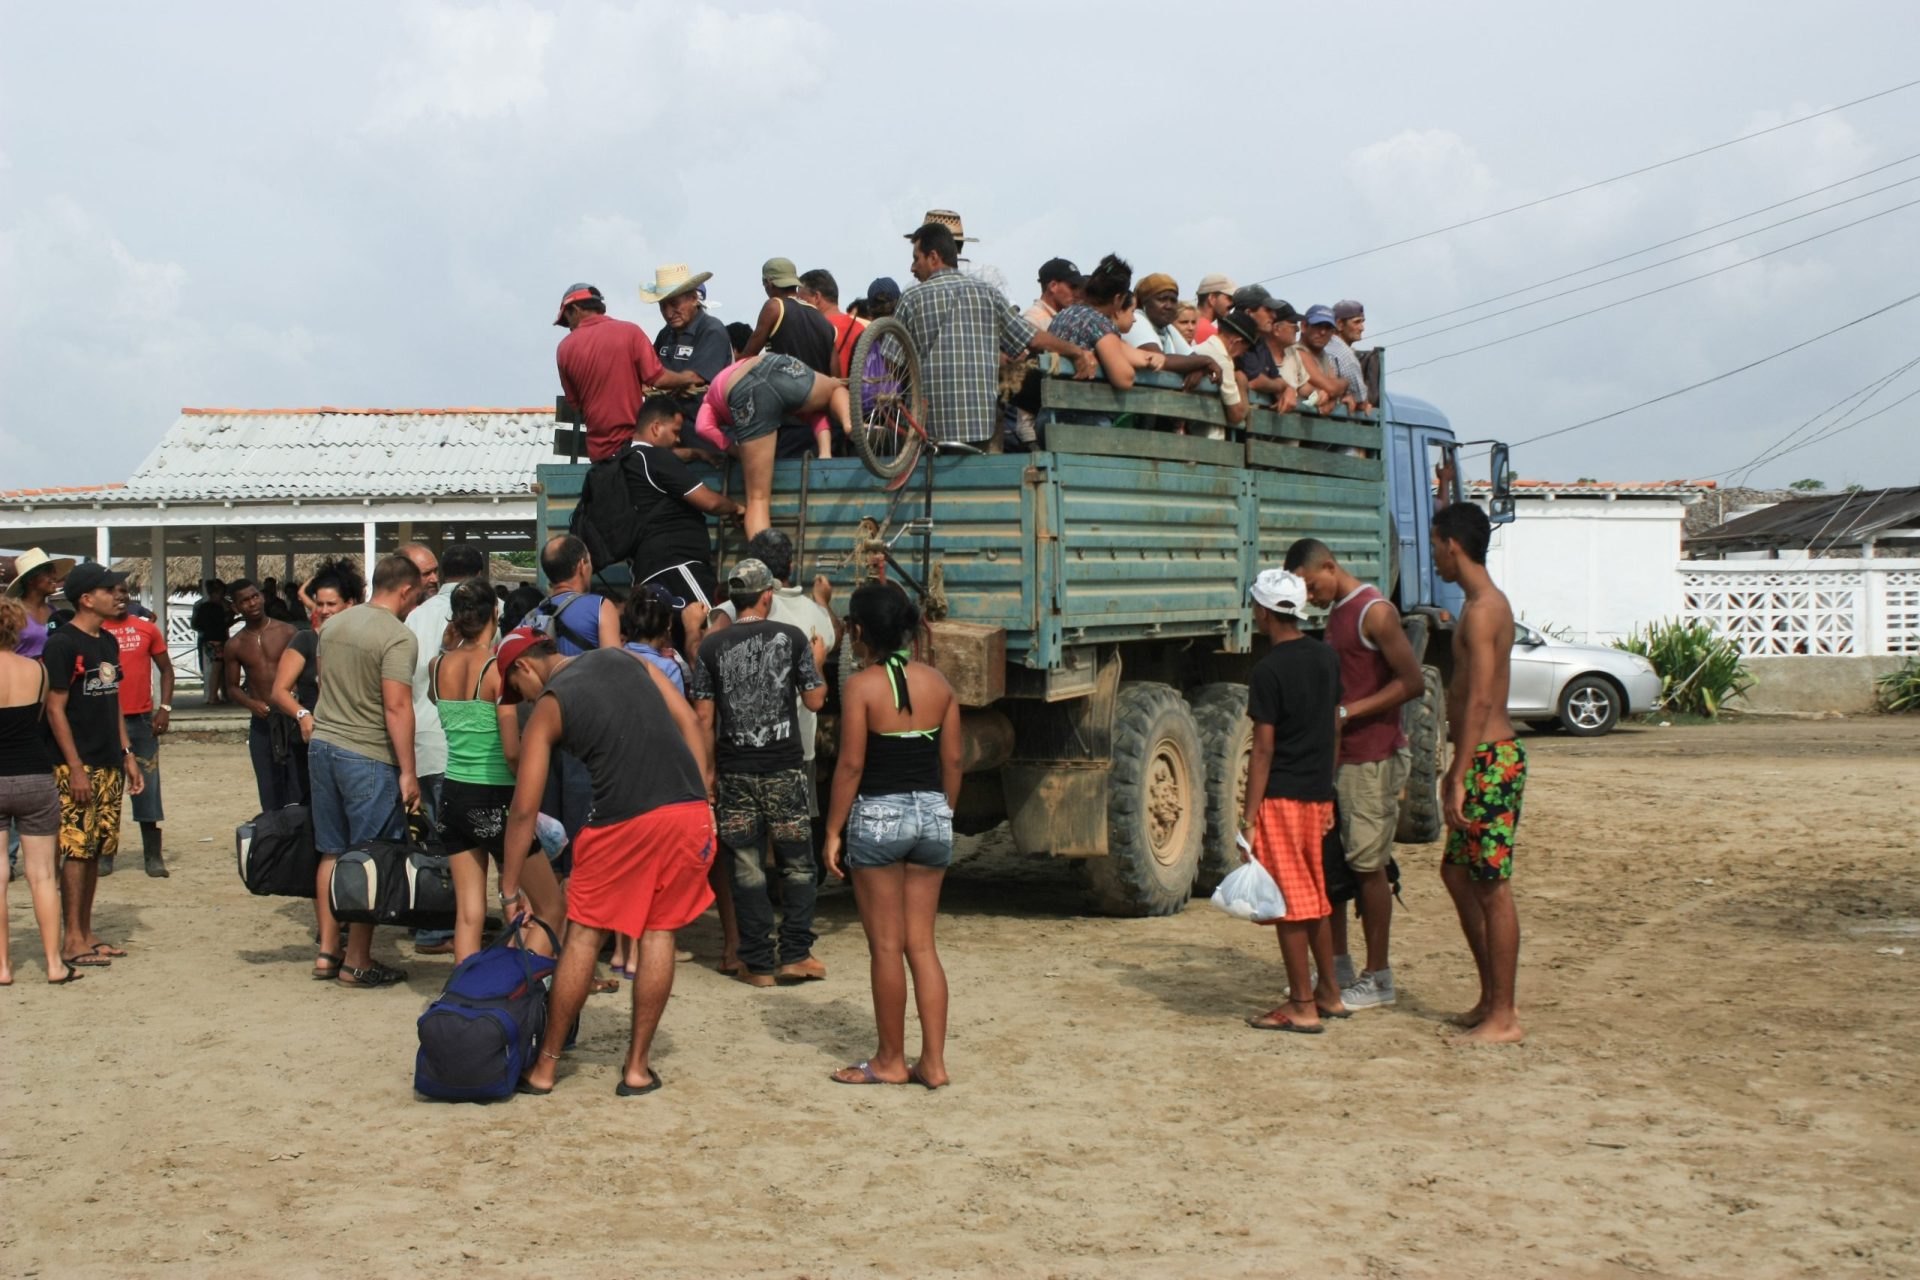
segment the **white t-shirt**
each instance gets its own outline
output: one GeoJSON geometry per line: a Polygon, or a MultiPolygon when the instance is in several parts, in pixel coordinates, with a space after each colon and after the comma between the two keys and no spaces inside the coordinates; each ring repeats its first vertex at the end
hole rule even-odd
{"type": "Polygon", "coordinates": [[[1236,379],[1234,362],[1228,354],[1221,336],[1216,332],[1198,345],[1192,353],[1204,355],[1213,360],[1221,372],[1220,389],[1219,393],[1224,404],[1230,406],[1240,404],[1240,398],[1236,379]]]}
{"type": "Polygon", "coordinates": [[[1157,346],[1164,355],[1181,356],[1196,354],[1196,350],[1171,326],[1163,330],[1156,330],[1151,324],[1143,311],[1137,311],[1132,329],[1124,337],[1131,346],[1138,348],[1151,344],[1157,346]]]}
{"type": "MultiPolygon", "coordinates": [[[[830,658],[833,651],[835,630],[833,617],[801,587],[775,587],[770,616],[770,620],[795,626],[811,640],[818,637],[830,658]]],[[[804,759],[810,763],[814,758],[817,734],[816,714],[800,702],[797,707],[797,730],[801,737],[804,759]]],[[[713,611],[724,614],[731,621],[736,620],[736,610],[730,601],[724,601],[713,611]]]]}
{"type": "Polygon", "coordinates": [[[448,764],[448,745],[436,706],[429,696],[429,664],[441,653],[445,629],[451,617],[451,594],[460,583],[442,583],[435,595],[422,602],[404,620],[417,639],[416,665],[412,684],[415,722],[414,751],[417,776],[424,778],[444,774],[448,764]]]}

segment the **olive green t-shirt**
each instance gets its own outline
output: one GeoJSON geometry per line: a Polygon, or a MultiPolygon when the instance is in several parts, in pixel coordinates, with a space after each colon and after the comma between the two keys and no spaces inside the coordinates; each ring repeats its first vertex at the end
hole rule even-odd
{"type": "Polygon", "coordinates": [[[356,605],[326,620],[319,633],[318,652],[320,687],[315,713],[314,737],[371,759],[398,764],[385,722],[381,683],[387,679],[407,687],[410,702],[418,642],[411,630],[389,610],[373,605],[356,605]]]}

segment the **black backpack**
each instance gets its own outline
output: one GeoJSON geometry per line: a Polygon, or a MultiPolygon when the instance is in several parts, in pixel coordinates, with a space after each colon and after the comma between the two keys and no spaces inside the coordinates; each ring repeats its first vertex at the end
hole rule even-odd
{"type": "Polygon", "coordinates": [[[641,520],[628,491],[626,469],[633,446],[629,441],[612,457],[592,464],[582,483],[581,492],[569,522],[569,531],[585,543],[597,571],[628,561],[637,550],[642,532],[641,520]]]}
{"type": "Polygon", "coordinates": [[[236,829],[236,849],[239,874],[250,893],[263,896],[285,896],[311,899],[314,895],[318,862],[309,807],[295,805],[264,813],[236,829]]]}
{"type": "MultiPolygon", "coordinates": [[[[512,1097],[523,1074],[532,1064],[545,1030],[548,997],[555,960],[528,952],[518,932],[523,925],[506,927],[491,946],[469,957],[454,969],[441,993],[417,1020],[418,1041],[414,1088],[423,1098],[446,1101],[493,1101],[512,1097]]],[[[534,921],[552,940],[557,954],[559,944],[546,924],[534,921]]]]}
{"type": "Polygon", "coordinates": [[[414,928],[449,928],[455,921],[455,900],[448,858],[438,847],[422,844],[374,840],[339,856],[331,874],[329,893],[333,913],[342,923],[397,925],[414,928]]]}

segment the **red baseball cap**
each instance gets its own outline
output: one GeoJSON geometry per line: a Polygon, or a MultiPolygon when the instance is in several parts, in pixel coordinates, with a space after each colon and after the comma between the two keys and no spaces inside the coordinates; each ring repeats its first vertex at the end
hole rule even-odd
{"type": "Polygon", "coordinates": [[[501,688],[498,705],[513,705],[522,701],[521,695],[509,678],[512,666],[523,656],[527,649],[546,638],[532,629],[521,627],[508,632],[496,648],[495,655],[501,681],[501,688]]]}
{"type": "Polygon", "coordinates": [[[564,325],[564,313],[567,306],[574,303],[589,300],[603,301],[603,295],[598,288],[586,283],[576,283],[568,287],[561,300],[554,324],[558,326],[564,325]]]}

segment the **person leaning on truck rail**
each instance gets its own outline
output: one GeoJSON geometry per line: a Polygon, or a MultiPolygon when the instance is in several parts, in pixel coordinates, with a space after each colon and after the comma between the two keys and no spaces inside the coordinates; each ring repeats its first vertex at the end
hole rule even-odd
{"type": "MultiPolygon", "coordinates": [[[[1322,304],[1309,307],[1299,348],[1302,364],[1313,392],[1318,392],[1318,407],[1323,413],[1341,407],[1350,413],[1357,410],[1357,401],[1352,392],[1352,382],[1339,374],[1327,349],[1335,335],[1335,324],[1332,310],[1322,304]]],[[[1363,395],[1365,379],[1360,379],[1363,395]]]]}
{"type": "Polygon", "coordinates": [[[669,372],[662,365],[652,342],[636,324],[607,317],[602,291],[588,283],[577,283],[564,292],[555,324],[570,330],[557,346],[556,361],[564,394],[585,421],[589,461],[609,459],[629,440],[647,387],[669,392],[694,391],[704,386],[701,376],[692,370],[669,372]]]}
{"type": "Polygon", "coordinates": [[[1327,345],[1327,350],[1337,373],[1348,380],[1349,392],[1353,395],[1359,412],[1365,414],[1373,411],[1366,377],[1355,348],[1364,332],[1365,318],[1363,303],[1350,299],[1336,302],[1332,309],[1336,332],[1327,345]]]}
{"type": "Polygon", "coordinates": [[[1214,333],[1219,323],[1233,308],[1232,298],[1237,289],[1230,278],[1223,273],[1211,273],[1202,277],[1197,288],[1195,303],[1197,314],[1196,326],[1192,341],[1198,346],[1214,333]]]}
{"type": "Polygon", "coordinates": [[[1199,343],[1195,351],[1213,361],[1218,371],[1219,393],[1227,423],[1236,426],[1246,419],[1250,411],[1248,379],[1236,366],[1237,360],[1260,339],[1257,324],[1252,317],[1240,312],[1230,312],[1219,321],[1217,331],[1199,343]]]}

